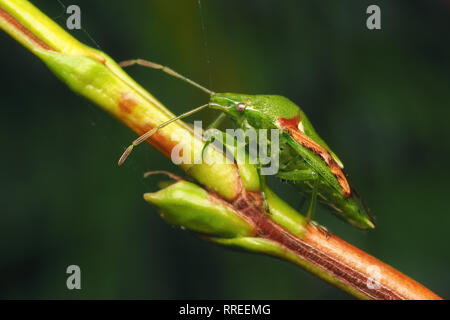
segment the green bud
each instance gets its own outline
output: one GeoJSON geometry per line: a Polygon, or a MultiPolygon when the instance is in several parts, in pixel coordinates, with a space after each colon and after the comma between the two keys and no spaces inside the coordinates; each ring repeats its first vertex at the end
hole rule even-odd
{"type": "Polygon", "coordinates": [[[193,231],[218,237],[233,238],[231,237],[251,236],[254,232],[254,225],[237,214],[233,209],[212,196],[202,188],[192,183],[185,181],[179,181],[157,192],[144,194],[144,199],[148,202],[156,206],[160,211],[163,218],[168,222],[174,225],[180,226],[193,231]]]}

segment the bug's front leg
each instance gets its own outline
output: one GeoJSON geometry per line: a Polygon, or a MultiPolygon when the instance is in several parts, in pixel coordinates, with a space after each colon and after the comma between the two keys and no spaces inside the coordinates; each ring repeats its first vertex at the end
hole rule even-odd
{"type": "MultiPolygon", "coordinates": [[[[203,145],[201,152],[201,158],[202,162],[205,161],[205,160],[207,156],[206,152],[208,147],[210,144],[215,142],[216,138],[214,135],[209,135],[206,140],[204,144],[203,145]]],[[[189,173],[194,167],[195,166],[190,166],[187,170],[188,175],[189,173]]]]}
{"type": "Polygon", "coordinates": [[[313,187],[311,199],[306,218],[308,223],[311,221],[313,216],[315,212],[317,201],[317,197],[319,182],[318,175],[316,171],[309,169],[301,169],[303,170],[295,169],[297,170],[286,171],[282,171],[278,172],[277,176],[282,179],[286,180],[295,181],[313,181],[313,187]]]}
{"type": "MultiPolygon", "coordinates": [[[[220,126],[225,119],[226,118],[226,114],[223,112],[208,126],[207,130],[216,129],[220,126]]],[[[205,153],[205,151],[209,145],[211,143],[215,141],[215,136],[213,135],[209,135],[203,146],[201,154],[202,155],[202,159],[204,159],[205,153]]]]}
{"type": "Polygon", "coordinates": [[[205,142],[202,149],[201,153],[202,159],[205,159],[205,152],[210,143],[214,142],[215,140],[215,136],[211,135],[212,136],[209,136],[207,140],[205,142]]]}
{"type": "Polygon", "coordinates": [[[223,111],[208,127],[207,129],[215,129],[219,128],[219,127],[226,118],[226,115],[223,111]]]}

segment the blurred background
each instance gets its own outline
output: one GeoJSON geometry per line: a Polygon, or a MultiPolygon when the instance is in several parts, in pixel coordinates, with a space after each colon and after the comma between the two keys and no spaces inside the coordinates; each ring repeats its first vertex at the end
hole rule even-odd
{"type": "MultiPolygon", "coordinates": [[[[334,233],[415,279],[445,298],[450,297],[450,253],[447,235],[450,225],[449,192],[450,119],[449,1],[267,1],[211,1],[207,0],[102,2],[61,0],[64,5],[80,5],[82,30],[70,31],[74,36],[93,47],[99,47],[118,61],[140,57],[164,64],[218,92],[279,94],[288,97],[303,108],[321,135],[344,162],[351,179],[371,209],[378,228],[371,231],[356,230],[322,209],[316,213],[316,219],[334,233]],[[366,9],[372,3],[381,7],[381,30],[366,29],[366,9]]],[[[203,242],[193,234],[170,226],[159,217],[156,210],[142,199],[142,193],[156,190],[159,177],[143,180],[142,172],[161,169],[184,174],[149,145],[139,148],[121,168],[117,167],[117,159],[135,135],[126,127],[88,101],[74,94],[53,76],[38,59],[1,31],[0,36],[0,139],[2,150],[0,161],[0,298],[35,298],[242,299],[350,299],[346,294],[293,265],[270,257],[234,251],[203,242]],[[81,266],[81,290],[66,289],[66,267],[73,264],[81,266]]],[[[177,115],[207,101],[205,93],[157,71],[132,66],[128,72],[177,115]]],[[[67,16],[59,2],[34,0],[34,4],[64,27],[67,16]]],[[[269,184],[295,207],[300,203],[297,192],[272,179],[269,184]]],[[[210,121],[218,114],[206,111],[191,118],[210,121]]]]}

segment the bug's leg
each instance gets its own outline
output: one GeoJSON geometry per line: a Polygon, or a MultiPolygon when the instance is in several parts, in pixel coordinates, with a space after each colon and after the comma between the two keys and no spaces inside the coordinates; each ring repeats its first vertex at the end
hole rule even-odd
{"type": "Polygon", "coordinates": [[[215,141],[215,137],[214,136],[210,136],[206,141],[204,145],[203,146],[201,154],[202,155],[202,159],[204,159],[205,155],[205,152],[210,143],[214,142],[215,141]]]}
{"type": "MultiPolygon", "coordinates": [[[[207,128],[207,130],[212,129],[217,129],[226,117],[226,114],[222,112],[207,128]]],[[[212,134],[211,136],[209,136],[204,145],[201,152],[202,158],[203,159],[205,154],[204,153],[206,149],[210,143],[214,142],[215,138],[212,134]]]]}
{"type": "MultiPolygon", "coordinates": [[[[217,129],[226,117],[226,115],[223,111],[207,128],[207,130],[212,129],[217,129]]],[[[209,136],[204,145],[201,152],[202,158],[203,159],[205,155],[205,152],[209,144],[215,141],[215,137],[212,135],[210,136],[209,136]]]]}
{"type": "Polygon", "coordinates": [[[263,208],[264,212],[269,214],[270,212],[269,204],[268,203],[267,196],[265,192],[266,182],[265,176],[261,174],[261,166],[258,162],[257,167],[257,171],[259,179],[259,183],[260,191],[263,203],[263,208]]]}
{"type": "MultiPolygon", "coordinates": [[[[205,152],[207,148],[209,145],[210,144],[215,141],[215,137],[216,136],[212,135],[208,137],[208,138],[205,142],[202,148],[201,155],[202,161],[205,157],[205,152]]],[[[217,123],[222,114],[225,116],[225,115],[223,112],[213,123],[208,126],[208,129],[212,129],[217,128],[212,126],[216,121],[217,123]]],[[[189,171],[195,166],[192,166],[187,169],[187,173],[189,173],[189,171]]],[[[218,123],[219,125],[221,124],[219,123],[218,123]]],[[[220,121],[221,123],[221,120],[220,121]]]]}
{"type": "Polygon", "coordinates": [[[225,119],[226,118],[226,114],[223,112],[206,128],[209,129],[217,129],[222,123],[225,119]]]}
{"type": "Polygon", "coordinates": [[[123,164],[123,163],[129,155],[135,146],[139,145],[150,137],[160,129],[164,127],[173,122],[191,115],[209,106],[209,104],[206,104],[191,110],[185,113],[166,121],[145,133],[132,142],[132,143],[125,151],[120,158],[118,162],[119,166],[123,164]]]}
{"type": "Polygon", "coordinates": [[[126,67],[134,65],[138,65],[154,69],[160,70],[172,76],[182,80],[196,87],[209,94],[213,96],[214,92],[208,89],[188,78],[182,75],[170,68],[166,66],[146,60],[142,59],[131,59],[133,60],[128,60],[120,62],[119,65],[122,67],[126,67]]]}
{"type": "Polygon", "coordinates": [[[277,176],[282,179],[286,180],[295,181],[313,181],[313,187],[311,201],[307,213],[306,219],[309,224],[315,211],[317,201],[317,197],[319,181],[317,174],[314,170],[306,169],[302,170],[293,170],[284,172],[282,171],[278,172],[277,176]]]}
{"type": "Polygon", "coordinates": [[[159,174],[166,175],[176,181],[181,181],[185,180],[181,177],[170,172],[163,170],[156,170],[154,171],[149,171],[144,173],[143,177],[146,178],[152,175],[157,175],[159,174]]]}
{"type": "MultiPolygon", "coordinates": [[[[214,142],[215,138],[214,136],[210,136],[206,141],[204,145],[203,146],[201,153],[201,156],[202,162],[205,156],[205,152],[207,148],[210,143],[214,142]]],[[[193,165],[189,167],[186,172],[189,174],[190,170],[192,170],[192,167],[193,169],[195,165],[193,165]]]]}
{"type": "Polygon", "coordinates": [[[298,207],[299,211],[302,212],[302,208],[303,208],[305,204],[307,199],[306,197],[302,197],[302,198],[299,203],[297,207],[298,207]]]}
{"type": "Polygon", "coordinates": [[[314,170],[306,169],[301,169],[303,170],[295,169],[297,170],[284,171],[280,171],[277,173],[277,177],[284,180],[294,181],[301,181],[316,180],[317,178],[317,174],[314,170]]]}
{"type": "Polygon", "coordinates": [[[308,209],[306,218],[308,223],[311,222],[313,216],[315,212],[317,201],[317,195],[318,191],[319,179],[315,179],[314,182],[313,188],[310,205],[308,209]]]}
{"type": "MultiPolygon", "coordinates": [[[[207,130],[212,129],[217,129],[226,117],[226,114],[222,112],[207,128],[207,130]]],[[[201,155],[202,159],[204,159],[205,153],[206,150],[209,144],[215,141],[215,137],[212,135],[213,136],[209,136],[202,148],[201,155]]],[[[187,169],[187,173],[189,173],[189,171],[195,166],[192,166],[187,169]]]]}

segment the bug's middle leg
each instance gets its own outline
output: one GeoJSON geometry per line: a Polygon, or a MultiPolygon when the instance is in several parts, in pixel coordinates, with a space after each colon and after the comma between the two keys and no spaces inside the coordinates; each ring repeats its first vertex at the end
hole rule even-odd
{"type": "Polygon", "coordinates": [[[307,213],[306,217],[308,224],[311,220],[315,212],[317,201],[317,197],[319,182],[318,176],[315,170],[307,169],[301,169],[303,170],[295,169],[297,170],[286,171],[282,171],[278,172],[277,176],[282,179],[292,181],[313,181],[313,186],[310,204],[307,213]]]}
{"type": "Polygon", "coordinates": [[[317,201],[318,185],[319,180],[317,179],[315,179],[313,183],[313,188],[310,205],[308,209],[306,218],[308,223],[311,221],[313,216],[315,212],[317,201]]]}

